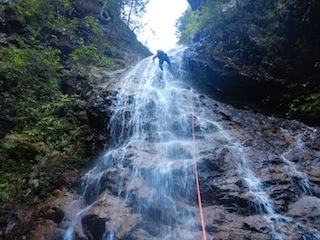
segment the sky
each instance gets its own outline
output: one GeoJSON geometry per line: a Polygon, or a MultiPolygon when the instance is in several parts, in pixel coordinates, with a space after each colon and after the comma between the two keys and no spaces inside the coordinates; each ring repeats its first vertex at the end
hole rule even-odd
{"type": "Polygon", "coordinates": [[[143,33],[137,33],[138,40],[148,47],[151,52],[155,53],[157,49],[161,49],[165,51],[174,48],[178,40],[175,34],[176,30],[175,25],[176,21],[188,7],[188,3],[187,0],[150,0],[150,2],[147,6],[146,11],[143,18],[146,25],[143,33]]]}

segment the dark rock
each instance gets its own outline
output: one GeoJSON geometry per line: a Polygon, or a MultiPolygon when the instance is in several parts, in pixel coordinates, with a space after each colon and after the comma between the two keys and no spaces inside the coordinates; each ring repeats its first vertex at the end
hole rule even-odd
{"type": "Polygon", "coordinates": [[[0,139],[4,137],[14,126],[14,125],[11,121],[4,119],[0,118],[0,139]]]}
{"type": "Polygon", "coordinates": [[[4,12],[3,20],[0,25],[0,32],[7,33],[7,34],[16,33],[24,33],[25,31],[24,27],[20,20],[14,11],[11,7],[6,7],[4,12]]]}
{"type": "Polygon", "coordinates": [[[112,102],[112,97],[114,100],[115,93],[109,92],[111,93],[105,92],[99,92],[90,98],[87,104],[86,109],[87,114],[90,126],[98,131],[105,131],[106,127],[107,119],[109,119],[111,113],[111,109],[110,109],[112,102]]]}
{"type": "Polygon", "coordinates": [[[25,238],[28,237],[32,240],[42,239],[51,240],[62,239],[63,237],[63,233],[64,233],[61,229],[57,229],[56,226],[56,225],[53,221],[49,220],[46,220],[37,226],[37,231],[32,231],[30,235],[31,236],[25,236],[25,238]]]}
{"type": "Polygon", "coordinates": [[[99,15],[102,6],[100,5],[102,4],[96,4],[98,3],[92,0],[87,0],[89,1],[83,0],[77,0],[75,6],[75,10],[78,17],[83,17],[88,15],[92,15],[94,16],[99,15]]]}
{"type": "Polygon", "coordinates": [[[160,196],[154,196],[150,199],[144,199],[146,200],[141,199],[141,203],[138,207],[144,210],[141,213],[146,215],[146,219],[154,224],[162,224],[171,226],[176,224],[175,223],[177,222],[176,215],[176,209],[174,204],[171,199],[160,196]]]}
{"type": "Polygon", "coordinates": [[[85,234],[89,237],[87,238],[94,240],[103,239],[103,238],[108,236],[105,232],[106,228],[105,223],[105,219],[102,219],[95,215],[86,215],[86,216],[82,218],[82,223],[85,234]]]}
{"type": "Polygon", "coordinates": [[[79,180],[81,175],[79,170],[75,169],[67,169],[62,172],[62,173],[58,175],[55,181],[55,184],[58,189],[69,188],[73,187],[77,184],[79,180]]]}
{"type": "Polygon", "coordinates": [[[202,40],[189,46],[189,47],[185,52],[184,60],[184,65],[192,82],[198,90],[212,97],[217,100],[232,104],[237,107],[242,107],[246,105],[256,103],[259,105],[261,101],[271,94],[276,94],[281,87],[271,82],[259,82],[249,77],[244,75],[237,68],[225,67],[226,63],[224,59],[217,57],[208,59],[200,49],[205,48],[206,40],[202,40]]]}
{"type": "MultiPolygon", "coordinates": [[[[106,144],[106,140],[108,139],[108,135],[106,134],[107,122],[110,117],[111,111],[110,107],[112,102],[107,92],[99,92],[90,98],[88,102],[86,107],[86,111],[89,123],[90,128],[92,129],[94,138],[91,141],[93,146],[91,147],[96,154],[101,152],[104,148],[106,144]]],[[[111,96],[112,98],[112,93],[111,96]]]]}
{"type": "Polygon", "coordinates": [[[320,135],[319,135],[314,138],[316,139],[313,139],[312,144],[311,142],[310,147],[316,150],[320,150],[320,135]]]}
{"type": "Polygon", "coordinates": [[[89,92],[92,91],[92,87],[89,83],[88,79],[79,74],[76,76],[72,76],[68,78],[64,78],[60,83],[61,90],[63,94],[70,94],[68,95],[76,94],[80,95],[82,98],[83,99],[88,100],[89,98],[89,92]]]}
{"type": "Polygon", "coordinates": [[[52,219],[54,223],[60,223],[63,219],[65,215],[65,212],[61,209],[54,207],[52,208],[53,212],[53,216],[52,219]]]}
{"type": "MultiPolygon", "coordinates": [[[[216,99],[225,101],[239,107],[245,106],[251,109],[266,113],[280,114],[282,116],[291,109],[287,107],[298,96],[308,97],[310,93],[316,94],[318,90],[318,77],[320,73],[320,68],[315,66],[319,63],[320,41],[319,37],[320,3],[316,0],[312,0],[307,3],[296,0],[282,3],[280,12],[275,5],[260,1],[256,3],[251,2],[231,1],[225,0],[220,3],[227,17],[229,13],[231,18],[225,17],[223,22],[218,15],[212,17],[212,21],[198,31],[186,53],[184,61],[185,67],[192,77],[193,81],[201,91],[211,95],[216,99]],[[275,12],[279,11],[277,17],[267,17],[265,12],[275,12]],[[299,86],[304,83],[308,84],[304,89],[298,87],[294,88],[286,86],[299,86]],[[209,24],[216,26],[210,29],[209,24]]],[[[298,118],[303,118],[311,124],[317,125],[319,121],[318,117],[313,114],[304,117],[303,113],[294,115],[298,118]]],[[[196,0],[188,0],[193,10],[200,9],[208,1],[196,0]]]]}

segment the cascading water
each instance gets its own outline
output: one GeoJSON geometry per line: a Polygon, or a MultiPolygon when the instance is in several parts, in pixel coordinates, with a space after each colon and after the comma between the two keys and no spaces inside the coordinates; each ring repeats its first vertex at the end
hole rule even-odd
{"type": "MultiPolygon", "coordinates": [[[[299,134],[298,135],[295,139],[294,144],[294,146],[289,149],[289,150],[281,154],[281,158],[287,166],[288,167],[288,171],[295,175],[299,182],[298,183],[306,194],[310,195],[314,195],[313,192],[312,188],[310,185],[309,180],[306,174],[305,173],[298,170],[294,162],[287,158],[287,155],[289,155],[294,151],[300,151],[304,152],[303,147],[304,144],[301,139],[302,137],[306,132],[303,133],[299,134]]],[[[312,132],[315,129],[311,129],[312,132]]],[[[282,131],[286,132],[285,130],[282,131]]]]}
{"type": "Polygon", "coordinates": [[[102,201],[110,201],[110,192],[117,198],[111,205],[121,206],[121,213],[118,208],[108,217],[112,219],[99,236],[105,239],[118,239],[121,235],[118,228],[127,220],[122,211],[127,208],[136,213],[136,219],[141,215],[146,216],[145,226],[154,225],[154,232],[162,232],[157,235],[157,239],[195,239],[199,238],[201,231],[198,226],[193,169],[193,160],[191,126],[190,91],[182,87],[182,83],[167,69],[162,72],[154,62],[149,58],[137,65],[123,80],[121,84],[113,106],[113,113],[110,119],[109,128],[113,146],[105,152],[104,156],[97,162],[96,166],[85,175],[81,188],[81,192],[79,201],[83,201],[85,207],[74,216],[70,226],[66,232],[65,239],[71,239],[85,234],[81,226],[82,217],[90,212],[91,207],[102,201]],[[106,179],[113,178],[117,183],[117,189],[109,189],[105,183],[106,179]],[[128,161],[134,162],[130,174],[128,174],[128,161]],[[184,205],[194,206],[189,210],[184,205]],[[124,178],[129,178],[126,184],[124,178]]]}
{"type": "MultiPolygon", "coordinates": [[[[290,216],[286,216],[276,209],[276,205],[267,188],[257,175],[258,170],[252,167],[252,158],[247,153],[250,149],[234,136],[228,125],[223,126],[223,122],[214,115],[218,111],[216,106],[210,106],[203,96],[192,90],[184,80],[184,76],[178,64],[183,51],[179,50],[171,53],[174,68],[171,72],[166,65],[162,72],[150,57],[142,61],[117,83],[112,85],[112,91],[118,93],[112,97],[111,114],[108,126],[110,146],[96,164],[83,178],[78,199],[71,203],[66,212],[64,224],[66,230],[64,236],[64,240],[79,239],[176,239],[193,240],[202,238],[195,182],[194,161],[194,153],[197,157],[203,171],[200,184],[206,199],[204,203],[204,212],[208,239],[229,239],[228,236],[220,236],[216,223],[221,225],[227,219],[232,222],[240,218],[240,213],[244,216],[262,217],[266,227],[260,229],[252,228],[255,232],[252,239],[288,239],[286,233],[287,228],[297,233],[306,232],[305,239],[320,239],[320,235],[317,230],[294,221],[290,216]],[[230,167],[232,173],[225,182],[236,192],[235,186],[239,186],[241,197],[230,194],[223,197],[220,192],[226,192],[224,188],[214,187],[222,179],[219,171],[226,166],[230,167]],[[192,115],[195,119],[196,145],[194,150],[192,131],[192,115]],[[233,220],[220,208],[217,204],[224,204],[229,212],[233,214],[233,220]],[[206,172],[212,169],[216,173],[216,178],[206,172]],[[203,109],[204,104],[211,108],[211,112],[203,109]],[[269,237],[262,238],[262,233],[269,237]],[[213,184],[208,186],[210,180],[213,184]]],[[[291,150],[280,154],[282,161],[305,182],[309,181],[307,175],[299,172],[287,157],[291,150]]],[[[240,232],[250,224],[246,222],[241,226],[233,226],[240,232]]],[[[305,183],[305,192],[310,195],[311,187],[305,183]]]]}

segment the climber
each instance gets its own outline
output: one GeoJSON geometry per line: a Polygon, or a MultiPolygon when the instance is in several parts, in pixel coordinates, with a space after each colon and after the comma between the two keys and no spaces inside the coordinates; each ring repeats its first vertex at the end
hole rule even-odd
{"type": "Polygon", "coordinates": [[[162,71],[163,69],[163,63],[166,61],[171,69],[171,63],[167,55],[164,51],[160,50],[157,50],[157,54],[154,56],[152,60],[154,61],[154,59],[158,57],[159,59],[159,66],[162,71]]]}

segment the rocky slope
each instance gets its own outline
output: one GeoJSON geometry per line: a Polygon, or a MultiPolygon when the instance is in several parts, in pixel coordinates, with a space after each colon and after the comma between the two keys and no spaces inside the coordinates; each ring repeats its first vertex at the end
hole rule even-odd
{"type": "Polygon", "coordinates": [[[188,27],[197,31],[190,41],[191,47],[187,56],[187,67],[202,80],[200,85],[209,92],[226,96],[239,106],[252,105],[257,109],[283,115],[287,113],[294,118],[299,118],[313,124],[319,124],[319,88],[318,79],[320,75],[319,60],[320,45],[319,30],[320,2],[315,0],[306,2],[298,0],[294,1],[281,0],[277,1],[221,1],[221,3],[213,3],[209,1],[195,0],[188,0],[193,10],[202,10],[204,15],[198,18],[206,21],[199,30],[192,21],[188,27]],[[205,10],[210,13],[211,19],[206,19],[205,10]]]}
{"type": "Polygon", "coordinates": [[[1,107],[0,126],[0,204],[0,236],[4,228],[8,229],[17,212],[41,202],[55,189],[69,188],[75,185],[82,172],[92,162],[92,157],[98,154],[104,146],[99,139],[94,129],[89,126],[85,110],[87,101],[102,82],[111,81],[138,61],[152,54],[136,38],[133,32],[121,21],[118,1],[81,0],[71,1],[0,1],[0,66],[0,103],[1,107]]]}
{"type": "Polygon", "coordinates": [[[15,213],[7,227],[5,239],[61,239],[62,235],[79,239],[169,239],[173,236],[178,239],[201,239],[201,233],[194,181],[192,141],[192,112],[194,116],[194,124],[200,185],[204,210],[206,233],[209,239],[320,239],[319,228],[320,211],[319,207],[320,187],[319,128],[312,128],[299,122],[258,114],[248,110],[240,110],[190,90],[192,83],[187,83],[182,72],[175,77],[167,73],[161,74],[157,66],[147,59],[126,76],[116,83],[109,84],[92,98],[88,107],[92,121],[99,122],[102,130],[104,121],[108,121],[108,127],[103,129],[110,147],[98,160],[96,165],[84,176],[78,193],[71,193],[63,189],[57,189],[46,201],[29,212],[15,213]],[[73,230],[68,232],[70,225],[73,230]]]}
{"type": "MultiPolygon", "coordinates": [[[[185,69],[174,76],[162,75],[157,71],[157,66],[149,66],[147,61],[140,65],[139,69],[126,78],[118,78],[122,71],[95,70],[85,77],[81,71],[62,81],[61,90],[67,94],[78,94],[88,101],[85,110],[92,130],[88,142],[89,151],[97,153],[106,147],[114,148],[116,154],[104,153],[98,160],[103,161],[82,177],[81,185],[79,181],[81,174],[74,166],[74,158],[53,158],[42,167],[51,173],[51,189],[56,189],[48,196],[46,190],[41,192],[45,201],[26,211],[19,207],[11,207],[1,212],[2,234],[2,239],[62,239],[68,232],[71,225],[75,239],[101,239],[106,236],[112,239],[156,239],[174,236],[179,239],[199,239],[201,234],[194,181],[192,159],[190,97],[190,87],[197,89],[192,98],[195,106],[195,132],[199,161],[198,166],[207,236],[212,239],[320,239],[319,218],[320,179],[319,128],[307,126],[297,121],[292,121],[234,108],[217,100],[261,110],[262,99],[273,114],[283,102],[278,99],[287,93],[287,83],[306,83],[299,80],[305,77],[313,84],[313,78],[318,77],[318,69],[309,65],[318,59],[315,43],[318,38],[304,39],[295,44],[287,39],[279,49],[264,45],[266,40],[261,33],[260,24],[252,25],[246,23],[238,43],[242,46],[229,51],[230,44],[226,46],[226,52],[217,49],[210,39],[216,36],[201,31],[184,55],[184,59],[178,59],[184,64],[175,70],[185,69]],[[286,53],[294,46],[299,46],[292,53],[293,57],[299,55],[310,46],[312,54],[291,61],[286,53]],[[95,83],[110,80],[91,96],[91,78],[95,83]],[[131,125],[140,114],[144,116],[138,128],[131,125]],[[286,50],[280,54],[278,60],[272,60],[275,52],[282,51],[283,46],[286,50]],[[169,120],[163,117],[167,114],[155,114],[168,109],[169,120]],[[246,50],[246,59],[240,57],[242,49],[246,50]],[[298,69],[299,61],[305,62],[302,69],[298,69]],[[140,133],[139,140],[133,135],[136,130],[140,133]],[[176,84],[174,77],[185,82],[176,84]],[[264,54],[269,56],[261,65],[264,54]],[[146,99],[140,96],[141,92],[148,95],[146,99]],[[150,95],[149,88],[148,81],[152,82],[150,95]],[[157,180],[159,176],[164,178],[158,184],[157,180]],[[84,190],[78,189],[89,182],[84,190]],[[170,179],[169,189],[164,188],[170,179]],[[115,118],[115,111],[122,118],[115,118]],[[141,103],[147,103],[142,107],[137,109],[141,103]],[[162,126],[166,129],[157,133],[162,126]],[[124,98],[124,105],[119,105],[124,98]],[[169,105],[162,105],[169,100],[169,105]],[[173,137],[175,141],[168,141],[173,137]]],[[[74,15],[83,17],[88,12],[100,22],[105,37],[120,44],[121,51],[106,51],[106,55],[117,57],[117,68],[126,68],[125,62],[150,54],[131,38],[132,34],[120,22],[118,26],[108,18],[113,17],[110,11],[100,11],[103,6],[96,1],[76,1],[74,15]]],[[[292,24],[301,32],[295,17],[289,21],[291,14],[304,15],[313,24],[318,15],[313,13],[318,3],[311,1],[303,12],[297,2],[291,1],[289,5],[295,10],[284,13],[285,23],[292,24]]],[[[72,41],[73,36],[58,35],[58,48],[69,53],[78,45],[72,41]]],[[[262,7],[249,1],[242,1],[242,13],[262,7]]],[[[24,29],[19,21],[12,21],[7,29],[24,29]]],[[[190,1],[193,10],[199,8],[205,1],[190,1]]],[[[8,44],[12,39],[10,34],[5,32],[4,45],[8,44]]],[[[78,31],[86,35],[85,26],[78,31]]],[[[65,62],[66,71],[71,66],[65,62]]],[[[173,65],[179,61],[173,57],[173,65]]],[[[281,29],[290,29],[284,24],[281,29]]],[[[303,28],[310,33],[312,28],[303,28]]],[[[10,15],[8,22],[15,18],[10,15]]],[[[63,107],[58,113],[65,112],[63,107]]]]}

